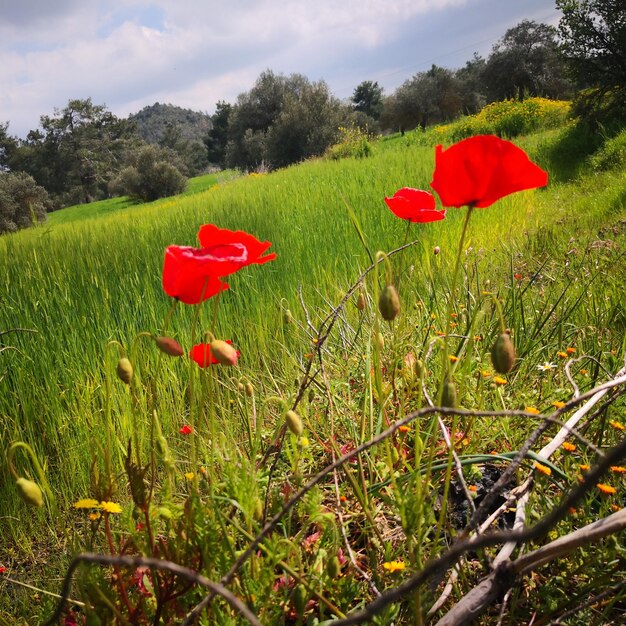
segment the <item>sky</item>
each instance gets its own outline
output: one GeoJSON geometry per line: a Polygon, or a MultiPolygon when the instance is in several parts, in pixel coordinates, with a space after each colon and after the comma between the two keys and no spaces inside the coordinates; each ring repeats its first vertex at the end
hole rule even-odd
{"type": "Polygon", "coordinates": [[[551,0],[221,0],[0,0],[0,123],[9,122],[9,134],[24,138],[29,131],[38,128],[40,118],[66,106],[69,100],[91,98],[94,104],[104,105],[116,115],[123,118],[157,101],[212,114],[218,101],[235,102],[238,94],[251,90],[257,77],[268,68],[278,74],[302,73],[312,81],[325,80],[336,97],[347,100],[361,81],[376,80],[388,95],[410,77],[434,64],[454,69],[461,67],[476,53],[486,57],[505,31],[525,19],[557,25],[560,14],[551,0]]]}

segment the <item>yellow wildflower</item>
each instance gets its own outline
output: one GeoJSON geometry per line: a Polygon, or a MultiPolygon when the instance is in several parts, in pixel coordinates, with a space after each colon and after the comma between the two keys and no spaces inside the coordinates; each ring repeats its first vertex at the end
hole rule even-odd
{"type": "Polygon", "coordinates": [[[499,376],[495,376],[493,379],[494,383],[501,386],[504,385],[505,385],[509,382],[504,378],[499,376]]]}
{"type": "Polygon", "coordinates": [[[611,466],[610,469],[615,473],[626,473],[626,467],[620,466],[611,466]]]}
{"type": "Polygon", "coordinates": [[[552,406],[558,409],[562,408],[565,406],[565,402],[559,401],[555,401],[551,403],[552,406]]]}
{"type": "Polygon", "coordinates": [[[540,411],[535,407],[531,406],[527,406],[524,410],[528,413],[534,414],[536,415],[540,413],[540,411]]]}
{"type": "Polygon", "coordinates": [[[387,572],[391,573],[395,573],[395,572],[404,570],[406,566],[404,562],[399,560],[392,561],[383,563],[383,567],[387,572]]]}
{"type": "Polygon", "coordinates": [[[190,481],[195,477],[195,473],[193,472],[188,472],[186,473],[185,474],[185,478],[190,481]]]}
{"type": "Polygon", "coordinates": [[[114,502],[108,501],[101,501],[99,507],[105,512],[115,514],[122,512],[122,507],[118,504],[114,502]]]}
{"type": "Polygon", "coordinates": [[[101,516],[101,514],[100,513],[96,511],[97,512],[90,512],[88,516],[90,520],[94,521],[98,520],[101,516]]]}
{"type": "Polygon", "coordinates": [[[576,450],[576,445],[566,441],[562,444],[562,448],[567,451],[570,452],[572,452],[576,450]]]}
{"type": "Polygon", "coordinates": [[[616,429],[623,431],[626,430],[626,427],[622,424],[619,422],[610,420],[609,423],[610,425],[616,429]]]}
{"type": "Polygon", "coordinates": [[[459,360],[457,356],[453,355],[449,355],[449,360],[453,363],[457,362],[459,360]]]}
{"type": "Polygon", "coordinates": [[[568,355],[567,352],[562,351],[558,351],[557,354],[560,358],[567,358],[568,355]]]}
{"type": "Polygon", "coordinates": [[[483,370],[481,373],[483,377],[487,378],[491,376],[491,372],[487,370],[483,370]]]}

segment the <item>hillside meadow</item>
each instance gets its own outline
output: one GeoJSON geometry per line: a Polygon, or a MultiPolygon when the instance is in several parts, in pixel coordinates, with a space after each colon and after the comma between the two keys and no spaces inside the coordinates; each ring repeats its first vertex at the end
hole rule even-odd
{"type": "MultiPolygon", "coordinates": [[[[44,483],[23,447],[0,465],[0,624],[41,623],[53,614],[66,566],[79,551],[152,557],[178,563],[230,587],[262,623],[312,624],[345,617],[405,582],[453,544],[475,506],[463,503],[469,487],[478,504],[546,414],[565,421],[576,406],[563,404],[620,374],[626,349],[624,301],[626,186],[623,168],[594,168],[573,124],[560,120],[514,139],[550,177],[548,187],[509,194],[487,209],[475,209],[466,232],[466,209],[449,208],[444,221],[410,225],[394,216],[383,201],[401,187],[430,188],[437,139],[449,146],[454,127],[373,141],[366,158],[317,159],[268,174],[198,178],[184,195],[138,206],[121,199],[54,212],[45,225],[0,238],[0,438],[5,452],[14,441],[29,444],[45,470],[44,506],[30,509],[16,494],[14,473],[44,483]],[[174,305],[160,284],[164,251],[167,245],[197,246],[197,230],[203,223],[246,232],[270,243],[277,260],[245,268],[226,279],[231,288],[200,306],[174,305]],[[236,366],[200,368],[186,356],[192,345],[211,337],[230,340],[240,353],[236,366]],[[444,413],[447,435],[436,412],[410,416],[439,399],[446,370],[458,397],[451,409],[501,412],[490,417],[444,413]],[[517,355],[515,367],[503,377],[493,370],[489,350],[504,326],[510,329],[517,355]],[[338,465],[281,515],[281,507],[334,459],[372,440],[356,460],[338,465]],[[402,311],[391,324],[379,318],[377,303],[380,290],[390,281],[398,288],[402,311]],[[177,359],[160,352],[148,334],[171,336],[186,353],[177,359]],[[128,355],[136,376],[128,386],[116,376],[116,362],[128,355]],[[255,551],[244,553],[272,516],[277,516],[255,551]],[[408,243],[366,274],[374,260],[408,243]],[[284,420],[287,410],[295,407],[300,424],[284,420]],[[386,434],[388,428],[404,418],[407,424],[386,434]]],[[[549,620],[604,589],[615,589],[609,601],[582,608],[567,624],[609,623],[624,607],[624,551],[617,538],[596,541],[540,569],[512,588],[504,608],[509,623],[528,623],[535,611],[549,620]]],[[[123,570],[81,565],[64,615],[90,615],[88,623],[180,623],[205,596],[201,583],[186,586],[169,571],[153,574],[137,567],[123,570]]],[[[546,518],[582,475],[623,439],[624,403],[619,386],[581,421],[580,436],[549,459],[520,455],[512,479],[520,485],[529,474],[537,482],[523,515],[530,522],[546,518]]],[[[534,547],[620,510],[626,501],[623,473],[609,470],[599,481],[607,490],[587,489],[560,524],[551,526],[534,547]]],[[[429,623],[428,610],[442,593],[447,574],[390,601],[377,612],[376,623],[429,623]]],[[[440,617],[488,572],[484,560],[497,554],[493,548],[466,556],[440,617]]],[[[246,623],[237,605],[221,598],[197,616],[201,624],[246,623]]],[[[536,452],[556,435],[558,420],[537,437],[536,452]]],[[[488,609],[481,623],[497,623],[499,607],[488,609]]],[[[511,528],[503,513],[499,528],[511,528]]]]}

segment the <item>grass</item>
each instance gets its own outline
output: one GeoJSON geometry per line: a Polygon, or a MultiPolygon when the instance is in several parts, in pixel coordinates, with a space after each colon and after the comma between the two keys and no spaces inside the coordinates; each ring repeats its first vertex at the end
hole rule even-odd
{"type": "MultiPolygon", "coordinates": [[[[340,452],[380,434],[388,424],[423,406],[420,384],[436,390],[442,358],[431,358],[420,381],[405,371],[408,355],[424,361],[430,344],[448,323],[446,302],[464,211],[450,209],[444,223],[412,226],[407,238],[418,242],[391,261],[403,304],[403,316],[392,326],[378,324],[374,305],[379,285],[370,275],[365,282],[367,306],[361,314],[351,299],[323,350],[325,369],[298,408],[307,442],[288,433],[280,461],[262,460],[281,427],[283,411],[293,403],[317,339],[314,331],[380,250],[391,250],[406,241],[406,227],[387,210],[382,199],[402,186],[429,187],[434,151],[410,135],[375,144],[369,158],[312,161],[267,175],[248,176],[218,184],[213,176],[194,182],[186,195],[139,206],[116,200],[58,211],[41,227],[0,238],[0,254],[6,268],[0,279],[0,329],[26,329],[0,336],[7,349],[0,354],[0,435],[3,442],[28,441],[44,462],[57,504],[31,513],[17,497],[11,479],[0,483],[2,503],[0,561],[14,577],[54,592],[70,555],[84,549],[109,550],[155,553],[136,526],[127,480],[117,480],[115,493],[102,486],[106,438],[118,474],[129,438],[138,438],[143,460],[157,464],[154,526],[166,539],[156,555],[192,566],[217,581],[260,528],[261,517],[274,515],[288,496],[340,452]],[[213,306],[201,307],[197,319],[182,305],[174,311],[167,332],[188,347],[195,332],[208,330],[232,341],[242,353],[236,372],[201,371],[184,359],[167,359],[141,338],[134,361],[140,382],[128,389],[113,377],[117,349],[104,347],[114,339],[129,349],[139,331],[161,332],[170,304],[159,284],[163,250],[168,244],[194,245],[198,225],[210,222],[271,240],[279,259],[265,266],[247,268],[229,279],[232,288],[220,298],[217,319],[213,306]],[[105,493],[125,506],[122,515],[92,521],[71,506],[77,499],[105,493]],[[167,446],[155,452],[151,437],[155,410],[167,446]],[[194,419],[197,439],[181,436],[179,428],[194,419]],[[249,381],[254,395],[240,391],[249,381]]],[[[548,189],[511,195],[489,209],[474,211],[454,319],[460,334],[477,338],[450,345],[460,401],[467,408],[552,411],[552,402],[568,400],[572,393],[559,352],[586,357],[573,368],[576,381],[583,391],[619,369],[624,350],[623,288],[626,191],[621,172],[588,170],[581,157],[574,177],[566,161],[578,157],[561,149],[570,132],[566,127],[521,137],[517,142],[553,175],[548,189]],[[495,384],[488,351],[498,326],[493,297],[499,299],[516,344],[519,363],[503,385],[495,384]],[[546,361],[558,366],[542,374],[536,367],[546,361]]],[[[371,585],[349,565],[335,562],[348,556],[342,527],[364,570],[379,589],[389,588],[439,554],[454,529],[440,498],[451,489],[450,466],[433,417],[363,454],[358,463],[311,491],[263,543],[237,579],[238,590],[266,623],[296,622],[302,597],[307,618],[335,616],[371,599],[371,585]],[[387,574],[381,563],[401,562],[407,569],[387,574]]],[[[510,615],[559,615],[579,589],[595,590],[594,575],[607,587],[624,575],[623,555],[616,545],[590,547],[548,568],[513,592],[510,615]]],[[[528,416],[448,424],[464,438],[460,452],[468,461],[467,478],[483,490],[490,466],[483,455],[517,450],[531,429],[528,416]]],[[[558,453],[553,478],[541,477],[531,500],[533,514],[542,516],[576,478],[578,465],[595,461],[590,449],[580,445],[574,454],[558,453]]],[[[0,580],[0,618],[37,620],[51,612],[52,601],[0,580]]],[[[585,436],[599,446],[618,443],[620,432],[608,424],[623,421],[624,404],[617,398],[585,429],[585,436]]],[[[379,616],[380,623],[415,621],[434,597],[428,589],[404,603],[391,605],[379,616]]],[[[105,616],[117,600],[94,593],[93,583],[106,590],[102,572],[84,569],[76,592],[105,616]]],[[[559,534],[609,513],[614,500],[589,494],[578,514],[559,525],[559,534]]],[[[211,623],[232,623],[233,614],[223,602],[214,604],[211,623]]],[[[457,597],[477,580],[470,568],[462,572],[457,597]]],[[[623,499],[623,480],[617,473],[610,479],[623,499]]],[[[26,460],[19,457],[18,470],[34,478],[26,460]]],[[[196,591],[167,618],[202,595],[196,591]]]]}

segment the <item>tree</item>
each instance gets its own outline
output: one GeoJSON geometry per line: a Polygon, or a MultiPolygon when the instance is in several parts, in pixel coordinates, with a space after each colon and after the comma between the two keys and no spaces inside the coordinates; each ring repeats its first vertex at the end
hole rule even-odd
{"type": "Polygon", "coordinates": [[[11,137],[8,133],[9,122],[4,123],[0,123],[0,172],[2,172],[10,169],[10,162],[12,157],[17,149],[17,142],[15,138],[11,137]]]}
{"type": "Polygon", "coordinates": [[[331,95],[327,85],[322,81],[313,84],[305,77],[299,74],[293,74],[289,76],[277,75],[268,70],[261,74],[250,92],[239,95],[228,116],[228,142],[226,148],[226,162],[228,166],[251,170],[262,166],[281,167],[308,157],[321,154],[337,137],[338,128],[349,115],[347,108],[331,95]]]}
{"type": "Polygon", "coordinates": [[[487,103],[486,96],[486,87],[483,80],[483,76],[486,63],[485,59],[475,53],[473,58],[466,62],[465,66],[456,70],[454,74],[459,86],[463,113],[469,115],[474,114],[481,110],[487,103]]]}
{"type": "Polygon", "coordinates": [[[39,222],[45,221],[47,211],[50,206],[50,202],[47,192],[42,187],[37,185],[32,177],[22,172],[0,172],[0,233],[13,232],[19,229],[35,225],[39,222]]]}
{"type": "Polygon", "coordinates": [[[593,106],[608,96],[614,107],[623,106],[623,102],[626,97],[626,3],[622,0],[556,0],[556,6],[563,13],[558,29],[561,41],[560,49],[565,58],[571,75],[580,87],[596,87],[595,91],[582,96],[593,106]]]}
{"type": "Polygon", "coordinates": [[[186,187],[186,178],[182,172],[184,165],[175,152],[152,145],[143,145],[131,158],[131,163],[120,172],[116,178],[112,180],[109,186],[110,192],[116,195],[127,195],[134,199],[147,202],[181,193],[186,187]]]}
{"type": "Polygon", "coordinates": [[[377,82],[373,82],[368,80],[359,84],[355,89],[351,99],[354,105],[354,110],[359,111],[371,117],[376,121],[380,118],[383,108],[383,88],[379,86],[377,82]]]}
{"type": "Polygon", "coordinates": [[[529,20],[525,20],[516,26],[508,30],[499,42],[494,46],[483,70],[483,80],[487,90],[488,100],[493,101],[527,96],[543,96],[553,98],[568,97],[572,92],[572,85],[563,77],[564,65],[559,53],[556,28],[548,25],[529,20]]]}
{"type": "Polygon", "coordinates": [[[386,100],[380,122],[383,128],[405,131],[419,126],[424,128],[428,125],[448,121],[459,115],[462,110],[463,104],[459,82],[452,71],[434,65],[426,72],[420,72],[404,83],[386,100]]]}
{"type": "Polygon", "coordinates": [[[130,148],[137,145],[138,139],[131,124],[126,120],[121,120],[107,110],[104,105],[94,105],[89,98],[85,100],[70,100],[63,110],[55,110],[54,116],[41,116],[40,121],[41,130],[31,131],[9,164],[12,170],[21,170],[27,172],[61,204],[85,202],[106,196],[108,182],[119,171],[130,148]]]}
{"type": "Polygon", "coordinates": [[[205,144],[207,152],[207,158],[208,162],[221,166],[225,166],[226,153],[226,149],[228,141],[228,130],[229,120],[232,109],[232,105],[223,101],[219,101],[216,105],[216,110],[214,114],[211,118],[212,126],[205,139],[205,144]]]}

